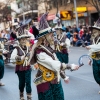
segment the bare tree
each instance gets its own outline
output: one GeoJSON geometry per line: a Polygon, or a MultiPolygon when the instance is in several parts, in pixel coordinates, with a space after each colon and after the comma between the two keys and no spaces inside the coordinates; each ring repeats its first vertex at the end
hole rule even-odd
{"type": "Polygon", "coordinates": [[[38,9],[38,5],[37,0],[29,0],[28,2],[30,10],[32,11],[32,15],[31,13],[32,17],[33,19],[34,17],[34,15],[33,10],[37,10],[38,9]]]}
{"type": "Polygon", "coordinates": [[[33,12],[31,14],[32,18],[34,17],[33,11],[38,9],[38,7],[37,0],[23,0],[19,1],[22,2],[23,6],[22,4],[23,7],[22,8],[23,12],[29,11],[33,12]]]}
{"type": "Polygon", "coordinates": [[[9,27],[11,23],[10,22],[12,20],[11,16],[11,12],[14,10],[11,10],[10,3],[14,0],[5,0],[5,2],[0,2],[0,22],[4,22],[4,26],[6,29],[6,23],[9,22],[9,23],[9,27]]]}
{"type": "Polygon", "coordinates": [[[50,0],[53,6],[53,7],[57,9],[57,13],[56,11],[57,14],[59,10],[59,7],[69,5],[67,4],[71,3],[71,0],[50,0]]]}
{"type": "Polygon", "coordinates": [[[9,19],[8,18],[8,14],[10,17],[11,13],[11,9],[9,5],[10,0],[8,3],[0,3],[0,16],[1,14],[0,20],[3,21],[8,21],[9,19]]]}
{"type": "Polygon", "coordinates": [[[100,0],[85,0],[86,2],[87,3],[88,3],[95,7],[99,15],[100,18],[100,0]]]}

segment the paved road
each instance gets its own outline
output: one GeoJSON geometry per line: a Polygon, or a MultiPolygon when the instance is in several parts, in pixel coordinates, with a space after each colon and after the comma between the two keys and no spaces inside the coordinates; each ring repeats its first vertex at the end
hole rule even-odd
{"type": "MultiPolygon", "coordinates": [[[[92,71],[92,67],[88,66],[87,63],[89,61],[85,60],[86,61],[85,66],[81,67],[79,70],[74,72],[66,71],[66,73],[70,78],[70,83],[66,85],[63,81],[62,79],[62,82],[65,94],[65,100],[100,100],[100,94],[99,96],[98,92],[100,89],[100,87],[96,83],[93,77],[92,71]]],[[[18,84],[18,80],[17,76],[14,71],[14,66],[8,65],[6,65],[5,69],[5,73],[4,77],[2,81],[6,84],[4,87],[0,87],[0,100],[19,100],[19,95],[18,84]]],[[[83,48],[73,48],[73,46],[70,50],[70,63],[77,63],[78,65],[78,59],[81,55],[86,54],[89,52],[83,48]]],[[[35,86],[32,81],[32,88],[33,92],[32,91],[33,100],[38,100],[36,92],[37,92],[37,91],[35,86]]],[[[35,75],[36,71],[33,71],[32,74],[32,80],[33,82],[33,76],[35,75]]]]}

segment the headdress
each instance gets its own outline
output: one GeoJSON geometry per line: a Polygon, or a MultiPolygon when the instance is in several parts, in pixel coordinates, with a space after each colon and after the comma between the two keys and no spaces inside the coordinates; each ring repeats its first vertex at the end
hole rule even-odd
{"type": "Polygon", "coordinates": [[[40,19],[39,24],[39,29],[37,29],[34,25],[32,28],[33,32],[33,36],[34,34],[35,38],[39,38],[51,32],[52,30],[47,21],[47,17],[48,13],[44,14],[43,14],[40,19]]]}
{"type": "Polygon", "coordinates": [[[93,59],[98,59],[98,57],[96,58],[96,53],[94,53],[100,51],[100,17],[95,24],[94,26],[90,27],[92,30],[91,39],[93,42],[92,46],[91,44],[90,47],[92,49],[89,49],[89,54],[93,59]]]}
{"type": "Polygon", "coordinates": [[[100,30],[100,17],[95,24],[93,24],[95,25],[91,27],[94,29],[100,30]]]}
{"type": "Polygon", "coordinates": [[[43,14],[40,19],[39,26],[39,32],[38,37],[41,37],[51,32],[52,30],[47,21],[47,19],[48,13],[44,14],[43,14]]]}
{"type": "Polygon", "coordinates": [[[98,44],[99,41],[100,43],[100,17],[95,24],[93,24],[95,25],[89,28],[92,30],[91,39],[93,40],[93,44],[98,44]]]}
{"type": "Polygon", "coordinates": [[[25,31],[24,27],[20,26],[22,27],[19,27],[19,28],[16,35],[17,35],[17,39],[25,38],[29,38],[30,37],[27,32],[28,31],[25,31]]]}

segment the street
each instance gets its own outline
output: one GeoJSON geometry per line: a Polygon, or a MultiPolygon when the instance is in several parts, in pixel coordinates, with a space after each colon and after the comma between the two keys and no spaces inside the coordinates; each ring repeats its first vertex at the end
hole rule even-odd
{"type": "MultiPolygon", "coordinates": [[[[63,88],[64,90],[65,100],[100,100],[100,94],[99,96],[98,92],[100,89],[99,85],[95,82],[92,71],[92,67],[90,66],[88,66],[88,62],[87,59],[85,65],[81,67],[78,71],[74,71],[72,72],[68,70],[66,72],[67,75],[69,76],[70,80],[69,84],[65,84],[63,80],[62,81],[63,88]]],[[[14,70],[14,66],[11,66],[10,64],[5,66],[5,74],[3,80],[2,78],[2,82],[6,83],[4,87],[0,87],[0,100],[19,100],[19,95],[18,84],[18,80],[17,75],[16,75],[14,70]]],[[[85,48],[77,47],[71,47],[70,50],[69,56],[70,60],[69,60],[70,62],[68,63],[73,63],[78,64],[78,60],[80,56],[84,54],[88,54],[88,52],[85,48]]],[[[32,71],[32,98],[33,96],[32,100],[38,100],[37,91],[34,83],[33,82],[33,81],[36,71],[32,71]]],[[[26,94],[25,95],[26,97],[26,94]]]]}

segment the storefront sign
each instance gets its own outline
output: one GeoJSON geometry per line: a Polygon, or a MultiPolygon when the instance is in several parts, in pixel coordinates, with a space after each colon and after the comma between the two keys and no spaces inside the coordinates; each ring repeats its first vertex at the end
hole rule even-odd
{"type": "Polygon", "coordinates": [[[69,11],[60,11],[60,15],[62,20],[71,20],[72,19],[71,14],[73,12],[69,11]]]}
{"type": "MultiPolygon", "coordinates": [[[[76,10],[78,12],[86,12],[87,11],[87,7],[77,7],[76,10]]],[[[75,8],[73,8],[73,11],[75,11],[75,8]]]]}
{"type": "MultiPolygon", "coordinates": [[[[87,16],[87,12],[83,13],[78,13],[78,17],[86,17],[87,16]]],[[[75,14],[74,13],[73,17],[76,18],[75,14]]]]}

